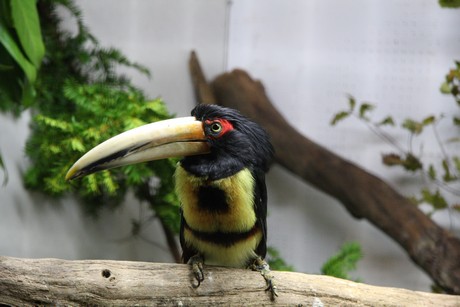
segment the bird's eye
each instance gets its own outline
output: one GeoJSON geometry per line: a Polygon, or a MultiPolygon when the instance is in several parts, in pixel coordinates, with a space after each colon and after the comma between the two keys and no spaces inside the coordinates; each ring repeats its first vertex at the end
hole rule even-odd
{"type": "Polygon", "coordinates": [[[222,126],[219,122],[215,122],[211,124],[210,128],[213,133],[220,133],[222,130],[222,126]]]}
{"type": "Polygon", "coordinates": [[[206,134],[207,134],[209,138],[214,139],[222,137],[224,135],[230,131],[233,130],[233,126],[228,120],[224,119],[210,119],[204,121],[205,128],[206,134]]]}

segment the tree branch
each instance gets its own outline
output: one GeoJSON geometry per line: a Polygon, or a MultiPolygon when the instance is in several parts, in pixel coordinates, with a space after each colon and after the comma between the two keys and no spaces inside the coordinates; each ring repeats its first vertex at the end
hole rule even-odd
{"type": "Polygon", "coordinates": [[[450,233],[437,225],[406,198],[397,192],[386,183],[359,167],[306,138],[291,126],[274,107],[265,93],[263,85],[258,81],[253,80],[247,73],[241,70],[234,70],[233,72],[220,75],[211,84],[216,100],[219,104],[237,109],[264,127],[270,135],[276,152],[275,158],[278,163],[314,186],[339,200],[354,217],[367,219],[401,245],[407,252],[413,261],[426,271],[437,284],[450,293],[460,294],[460,240],[450,233]]]}
{"type": "MultiPolygon", "coordinates": [[[[205,266],[205,279],[197,289],[191,285],[191,273],[188,265],[102,260],[71,261],[56,259],[25,259],[6,257],[0,257],[0,303],[8,305],[96,305],[129,306],[135,305],[150,306],[166,305],[181,306],[234,305],[258,306],[271,304],[269,296],[265,291],[265,283],[260,273],[247,270],[205,266]]],[[[356,306],[399,306],[403,305],[426,306],[460,306],[460,297],[411,291],[403,289],[377,287],[325,276],[286,272],[274,272],[278,287],[277,304],[295,306],[335,306],[339,305],[356,306]]]]}
{"type": "Polygon", "coordinates": [[[189,69],[195,93],[196,102],[199,104],[201,103],[208,104],[212,104],[216,102],[213,91],[208,84],[199,62],[198,57],[195,51],[192,51],[190,56],[189,63],[189,69]]]}

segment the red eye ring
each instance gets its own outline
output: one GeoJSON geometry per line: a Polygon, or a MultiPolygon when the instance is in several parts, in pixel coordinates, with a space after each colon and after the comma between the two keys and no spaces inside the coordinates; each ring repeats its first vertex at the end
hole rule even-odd
{"type": "Polygon", "coordinates": [[[216,119],[212,120],[205,120],[204,124],[205,124],[206,129],[205,129],[208,136],[213,139],[221,137],[225,134],[234,129],[232,124],[227,120],[223,119],[216,119]]]}

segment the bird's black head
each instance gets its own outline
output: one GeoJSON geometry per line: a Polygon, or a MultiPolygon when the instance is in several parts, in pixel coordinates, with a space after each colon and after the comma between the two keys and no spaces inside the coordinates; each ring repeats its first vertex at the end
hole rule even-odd
{"type": "Polygon", "coordinates": [[[228,177],[245,168],[267,171],[268,167],[273,155],[273,148],[269,140],[269,136],[262,127],[250,120],[234,109],[226,108],[215,105],[201,104],[194,108],[191,113],[198,120],[202,121],[205,134],[211,149],[211,153],[195,156],[189,156],[184,158],[181,162],[182,166],[188,171],[198,176],[205,176],[213,180],[228,177]]]}

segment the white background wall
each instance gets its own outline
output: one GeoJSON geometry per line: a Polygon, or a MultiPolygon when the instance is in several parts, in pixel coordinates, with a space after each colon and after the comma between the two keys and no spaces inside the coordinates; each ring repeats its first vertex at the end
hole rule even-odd
{"type": "MultiPolygon", "coordinates": [[[[414,192],[414,180],[404,178],[399,170],[384,168],[380,162],[380,154],[391,150],[357,121],[350,120],[333,129],[329,125],[332,114],[347,107],[347,93],[379,105],[376,114],[380,119],[391,112],[398,121],[408,117],[419,119],[431,114],[459,112],[452,99],[441,95],[438,89],[446,73],[460,53],[460,10],[443,10],[433,0],[353,1],[327,0],[191,1],[139,0],[133,1],[79,0],[75,3],[82,8],[85,21],[102,45],[119,48],[131,59],[150,67],[154,78],[148,79],[131,71],[126,71],[151,97],[162,96],[171,111],[180,116],[187,115],[195,103],[187,66],[190,49],[196,49],[204,69],[210,79],[222,72],[237,67],[245,69],[254,77],[262,80],[271,99],[285,117],[307,136],[392,183],[394,187],[405,193],[414,192]]],[[[131,197],[121,208],[103,213],[99,219],[88,218],[72,199],[51,200],[23,188],[20,173],[28,163],[23,152],[30,117],[26,112],[18,121],[1,114],[0,148],[10,174],[8,185],[0,189],[0,255],[23,257],[52,257],[70,259],[85,259],[92,258],[160,261],[173,261],[165,250],[139,239],[119,240],[129,236],[132,218],[137,218],[147,208],[131,197]]],[[[285,259],[301,272],[318,273],[325,259],[334,253],[343,242],[353,240],[361,243],[365,256],[354,275],[366,283],[422,290],[429,290],[430,281],[408,258],[396,244],[367,222],[354,220],[335,200],[302,182],[276,165],[268,174],[269,204],[269,244],[278,248],[285,259]]],[[[435,214],[437,221],[453,231],[460,232],[459,215],[435,214]]],[[[159,226],[153,222],[142,234],[165,247],[159,226]]],[[[430,141],[426,141],[423,149],[426,156],[437,155],[437,147],[430,141]]],[[[408,138],[398,128],[388,129],[404,145],[408,138]]],[[[65,26],[72,29],[73,21],[68,19],[65,26]]],[[[345,179],[347,174],[337,174],[345,179]]]]}

